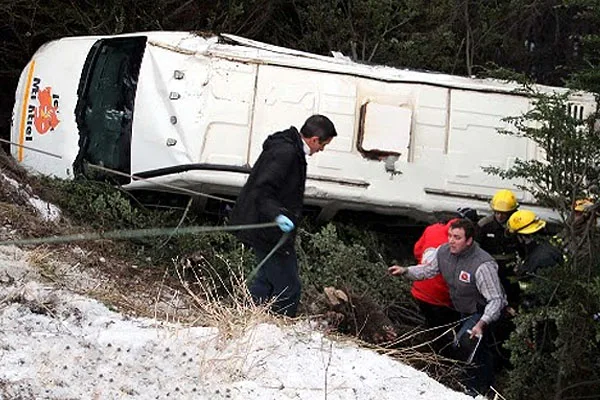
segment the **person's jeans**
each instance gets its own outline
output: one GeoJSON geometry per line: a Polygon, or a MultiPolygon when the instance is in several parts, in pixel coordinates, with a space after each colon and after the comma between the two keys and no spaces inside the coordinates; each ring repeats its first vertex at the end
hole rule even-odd
{"type": "MultiPolygon", "coordinates": [[[[461,318],[459,313],[453,309],[445,306],[440,306],[431,304],[415,298],[421,312],[425,318],[426,324],[428,328],[435,328],[436,335],[450,329],[454,323],[458,326],[458,322],[461,318]]],[[[453,338],[452,332],[449,332],[438,339],[435,340],[432,346],[436,352],[438,352],[445,357],[454,358],[454,346],[452,346],[453,338]]]]}
{"type": "MultiPolygon", "coordinates": [[[[494,381],[494,374],[493,355],[491,351],[492,340],[491,339],[492,335],[490,334],[492,325],[485,327],[482,339],[476,351],[471,364],[466,366],[466,372],[467,374],[463,383],[470,390],[485,395],[494,381]]],[[[469,316],[465,315],[462,317],[468,317],[463,323],[457,334],[454,344],[457,350],[458,358],[462,361],[467,361],[469,357],[473,352],[477,343],[477,338],[470,339],[467,330],[471,330],[480,319],[483,314],[477,313],[469,316]]]]}
{"type": "MultiPolygon", "coordinates": [[[[277,252],[269,258],[257,273],[255,278],[250,286],[249,290],[255,304],[263,304],[273,299],[272,311],[284,315],[291,317],[296,316],[301,294],[301,284],[298,271],[297,255],[293,249],[292,250],[277,252]]],[[[258,262],[262,261],[267,255],[269,251],[265,251],[254,249],[258,262]]]]}

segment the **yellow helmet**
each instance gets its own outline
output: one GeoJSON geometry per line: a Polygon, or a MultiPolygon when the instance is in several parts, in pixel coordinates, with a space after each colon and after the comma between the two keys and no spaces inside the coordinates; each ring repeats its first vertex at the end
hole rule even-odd
{"type": "Polygon", "coordinates": [[[513,211],[518,208],[518,203],[516,197],[512,191],[505,189],[497,191],[493,197],[490,203],[492,210],[500,212],[508,212],[513,211]]]}
{"type": "Polygon", "coordinates": [[[536,232],[545,227],[546,221],[540,219],[533,211],[527,210],[518,210],[510,216],[507,224],[508,228],[511,233],[527,234],[531,234],[536,232]]]}
{"type": "Polygon", "coordinates": [[[588,198],[583,198],[585,199],[580,199],[576,200],[573,208],[575,212],[576,211],[583,212],[588,211],[588,209],[592,207],[594,204],[592,200],[588,198]]]}

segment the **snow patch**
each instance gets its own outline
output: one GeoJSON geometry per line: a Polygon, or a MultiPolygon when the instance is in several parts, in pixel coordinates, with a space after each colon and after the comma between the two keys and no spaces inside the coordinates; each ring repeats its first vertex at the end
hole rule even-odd
{"type": "Polygon", "coordinates": [[[46,221],[56,221],[60,218],[61,212],[59,208],[53,204],[40,199],[37,196],[28,198],[29,203],[34,207],[42,219],[46,221]]]}
{"type": "Polygon", "coordinates": [[[11,277],[0,281],[0,398],[62,399],[69,398],[103,399],[126,398],[141,399],[170,398],[185,399],[330,399],[380,399],[465,400],[471,397],[448,389],[425,374],[386,356],[359,347],[353,343],[331,340],[305,322],[284,328],[270,324],[260,324],[249,328],[237,338],[226,338],[214,327],[190,327],[142,318],[132,318],[113,312],[97,301],[36,282],[38,276],[26,261],[27,254],[13,247],[0,247],[0,276],[11,277]]]}
{"type": "Polygon", "coordinates": [[[42,219],[46,221],[55,221],[59,219],[61,215],[61,210],[56,206],[39,198],[37,195],[30,194],[28,190],[24,189],[20,183],[2,173],[1,175],[2,179],[14,188],[16,193],[22,198],[26,200],[37,212],[42,219]]]}

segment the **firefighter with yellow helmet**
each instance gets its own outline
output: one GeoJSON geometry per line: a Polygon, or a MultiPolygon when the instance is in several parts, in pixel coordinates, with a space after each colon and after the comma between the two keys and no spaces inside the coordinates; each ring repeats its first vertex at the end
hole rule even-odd
{"type": "Polygon", "coordinates": [[[510,216],[507,226],[510,233],[515,234],[517,238],[522,245],[523,251],[523,262],[515,269],[518,275],[532,274],[536,273],[539,269],[558,265],[563,262],[563,258],[561,250],[551,244],[549,241],[542,237],[541,232],[546,227],[546,222],[538,217],[533,211],[527,210],[518,210],[510,216]]]}
{"type": "Polygon", "coordinates": [[[509,305],[516,307],[519,301],[519,295],[520,291],[517,283],[509,280],[509,276],[513,275],[511,265],[516,259],[517,251],[519,248],[519,242],[515,236],[507,234],[507,229],[506,225],[511,215],[517,211],[519,206],[515,195],[511,190],[504,189],[496,192],[490,202],[490,207],[494,213],[478,221],[478,230],[477,239],[481,248],[494,257],[498,264],[499,268],[499,276],[506,293],[509,305]]]}
{"type": "Polygon", "coordinates": [[[581,257],[581,252],[585,251],[586,243],[585,237],[589,235],[585,234],[597,229],[597,222],[598,217],[597,212],[597,206],[593,200],[589,198],[578,198],[573,204],[572,211],[565,228],[556,237],[557,242],[561,245],[568,254],[573,255],[578,252],[581,257]]]}
{"type": "Polygon", "coordinates": [[[497,191],[491,200],[490,204],[493,214],[482,219],[478,222],[479,228],[479,242],[481,247],[490,254],[494,256],[506,255],[512,253],[516,250],[516,242],[514,238],[506,235],[506,223],[511,215],[517,210],[519,205],[513,192],[506,189],[497,191]]]}
{"type": "Polygon", "coordinates": [[[597,217],[596,212],[596,208],[594,202],[589,198],[583,198],[575,201],[573,208],[573,212],[572,216],[574,228],[577,230],[577,228],[584,229],[583,225],[586,225],[591,219],[595,219],[593,220],[595,226],[595,220],[597,217]]]}
{"type": "Polygon", "coordinates": [[[594,202],[589,198],[582,198],[584,199],[579,199],[575,201],[575,203],[573,207],[574,211],[577,212],[584,213],[590,211],[593,206],[594,206],[594,202]]]}

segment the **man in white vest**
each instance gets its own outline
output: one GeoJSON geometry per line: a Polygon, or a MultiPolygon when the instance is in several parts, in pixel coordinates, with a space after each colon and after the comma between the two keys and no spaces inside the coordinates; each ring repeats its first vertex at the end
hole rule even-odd
{"type": "Polygon", "coordinates": [[[449,230],[449,241],[436,249],[429,249],[423,257],[420,265],[405,267],[395,265],[388,268],[391,275],[403,275],[412,280],[424,280],[441,273],[448,286],[454,308],[463,316],[462,324],[457,336],[456,345],[466,349],[465,356],[476,365],[472,376],[468,377],[465,383],[470,392],[486,393],[493,382],[493,359],[488,346],[490,341],[489,325],[498,320],[507,304],[506,297],[498,276],[498,266],[495,260],[474,241],[475,226],[470,220],[462,218],[451,224],[449,230]]]}

